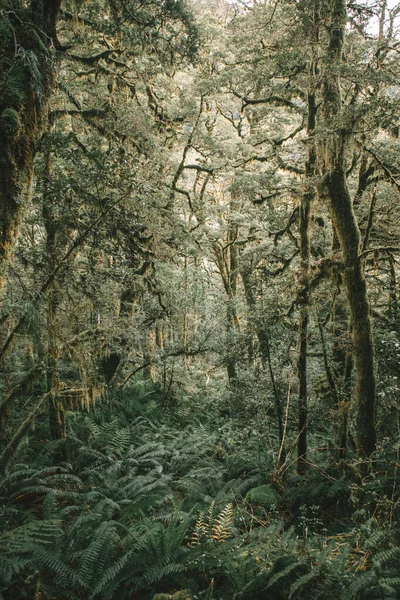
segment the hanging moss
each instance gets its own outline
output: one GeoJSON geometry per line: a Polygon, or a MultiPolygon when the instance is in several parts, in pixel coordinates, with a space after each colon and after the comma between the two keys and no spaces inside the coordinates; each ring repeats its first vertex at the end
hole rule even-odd
{"type": "Polygon", "coordinates": [[[8,139],[14,141],[18,138],[22,125],[19,115],[17,111],[11,108],[7,108],[2,112],[1,117],[1,127],[3,132],[8,139]]]}

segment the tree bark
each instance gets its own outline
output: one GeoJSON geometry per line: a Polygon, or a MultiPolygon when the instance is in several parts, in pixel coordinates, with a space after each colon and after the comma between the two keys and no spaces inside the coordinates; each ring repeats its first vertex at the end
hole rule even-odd
{"type": "Polygon", "coordinates": [[[226,240],[226,244],[223,248],[219,243],[215,242],[213,246],[217,264],[227,296],[227,336],[229,346],[227,364],[227,372],[230,385],[237,379],[237,361],[232,351],[235,341],[235,334],[239,331],[240,326],[236,308],[237,284],[239,272],[238,269],[238,258],[239,260],[238,248],[235,242],[238,234],[238,229],[236,224],[229,223],[226,240]]]}
{"type": "MultiPolygon", "coordinates": [[[[299,474],[304,474],[307,468],[307,452],[308,448],[307,439],[308,402],[307,377],[307,358],[309,314],[311,297],[309,285],[310,269],[310,239],[309,235],[310,211],[315,195],[315,185],[314,179],[316,168],[316,154],[315,143],[312,139],[309,146],[307,159],[305,167],[306,179],[306,188],[301,197],[299,218],[300,242],[300,284],[304,292],[302,298],[299,321],[299,346],[298,369],[299,396],[298,405],[298,438],[297,449],[298,455],[297,470],[299,474]]],[[[315,128],[317,111],[314,92],[308,94],[308,115],[307,130],[308,136],[312,136],[315,128]]],[[[313,75],[314,67],[314,62],[311,67],[311,76],[313,75]]]]}
{"type": "MultiPolygon", "coordinates": [[[[66,437],[66,424],[64,404],[58,393],[61,387],[58,369],[59,355],[59,347],[57,335],[57,312],[60,301],[59,283],[55,279],[47,291],[47,391],[49,395],[49,429],[51,439],[62,439],[66,437]]],[[[51,156],[48,152],[46,159],[46,174],[42,213],[44,226],[46,231],[46,245],[48,265],[48,274],[52,273],[62,253],[58,244],[58,231],[60,224],[55,214],[53,200],[49,188],[51,180],[51,156]]]]}
{"type": "Polygon", "coordinates": [[[329,43],[324,70],[322,104],[324,125],[329,133],[323,146],[325,165],[325,183],[332,210],[333,223],[339,239],[344,265],[343,277],[351,316],[353,353],[356,370],[356,387],[355,398],[357,409],[357,450],[360,457],[368,457],[375,451],[376,445],[375,416],[375,391],[374,354],[372,328],[366,283],[363,272],[363,262],[360,256],[360,234],[347,184],[345,161],[345,151],[347,146],[349,133],[340,122],[342,106],[340,83],[340,67],[342,58],[345,28],[347,19],[346,2],[342,0],[333,0],[332,5],[330,22],[328,27],[329,43]]]}

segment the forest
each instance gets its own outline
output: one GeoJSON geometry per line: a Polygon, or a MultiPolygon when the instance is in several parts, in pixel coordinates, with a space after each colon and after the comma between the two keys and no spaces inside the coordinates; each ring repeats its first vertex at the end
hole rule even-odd
{"type": "Polygon", "coordinates": [[[0,600],[400,600],[400,269],[400,1],[381,0],[0,0],[0,600]]]}

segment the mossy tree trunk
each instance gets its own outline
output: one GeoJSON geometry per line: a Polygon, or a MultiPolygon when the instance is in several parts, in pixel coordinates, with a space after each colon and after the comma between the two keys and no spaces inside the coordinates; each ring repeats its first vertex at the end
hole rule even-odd
{"type": "Polygon", "coordinates": [[[239,252],[236,242],[238,235],[238,228],[236,224],[230,222],[228,228],[225,246],[222,246],[217,241],[213,245],[216,261],[222,280],[227,297],[227,335],[229,347],[227,361],[227,371],[229,382],[232,384],[237,378],[237,362],[234,349],[236,333],[240,330],[240,325],[236,307],[237,301],[237,288],[239,272],[239,252]]]}
{"type": "Polygon", "coordinates": [[[61,0],[32,0],[29,9],[12,6],[9,11],[4,10],[0,26],[0,146],[1,150],[0,163],[0,293],[4,288],[8,265],[12,258],[24,209],[29,201],[33,175],[33,165],[39,142],[47,122],[47,105],[53,88],[56,65],[53,47],[57,45],[56,36],[56,26],[61,0]]]}
{"type": "MultiPolygon", "coordinates": [[[[309,147],[305,170],[306,177],[305,190],[301,197],[299,214],[300,250],[300,283],[302,291],[300,315],[299,320],[299,341],[298,374],[299,395],[298,406],[298,437],[297,448],[298,456],[297,469],[299,474],[304,474],[307,468],[307,430],[308,408],[307,360],[308,338],[309,315],[311,298],[309,282],[310,274],[310,238],[309,234],[310,214],[315,195],[316,152],[315,143],[311,141],[309,147]]],[[[307,130],[308,136],[312,136],[315,128],[317,111],[315,99],[315,95],[312,91],[308,96],[308,115],[307,130]]],[[[314,63],[310,69],[314,71],[314,63]]],[[[310,76],[313,77],[313,71],[310,76]]]]}
{"type": "MultiPolygon", "coordinates": [[[[335,302],[334,310],[332,315],[333,335],[333,345],[332,349],[334,388],[332,392],[333,404],[335,412],[334,421],[334,431],[335,439],[338,451],[338,459],[346,459],[348,436],[348,424],[349,410],[351,399],[351,383],[353,366],[351,336],[351,324],[349,320],[348,307],[342,293],[338,293],[335,302]]],[[[337,279],[338,289],[341,284],[341,279],[337,279]]]]}
{"type": "Polygon", "coordinates": [[[115,377],[123,360],[129,340],[129,333],[130,321],[134,318],[135,307],[138,301],[140,294],[140,289],[131,281],[122,292],[120,298],[120,307],[118,317],[122,324],[122,330],[125,332],[116,339],[111,339],[112,344],[116,346],[110,349],[106,346],[104,349],[103,355],[99,363],[99,372],[107,385],[111,384],[115,377]]]}
{"type": "Polygon", "coordinates": [[[307,98],[307,128],[308,144],[307,157],[305,163],[305,181],[304,190],[300,198],[299,217],[300,263],[300,273],[299,282],[302,289],[299,322],[298,384],[299,389],[298,402],[298,413],[297,470],[300,475],[306,472],[308,464],[307,460],[308,444],[307,440],[308,414],[308,362],[307,358],[309,327],[309,316],[311,300],[310,279],[310,213],[315,200],[316,192],[317,154],[314,136],[318,108],[316,100],[316,85],[319,68],[320,24],[320,2],[316,0],[305,7],[304,22],[310,39],[312,56],[309,67],[309,78],[307,98]]]}
{"type": "Polygon", "coordinates": [[[145,336],[143,344],[143,357],[145,365],[143,372],[143,377],[145,381],[152,383],[156,382],[156,372],[154,359],[155,349],[156,336],[154,328],[150,328],[145,332],[145,336]]]}
{"type": "MultiPolygon", "coordinates": [[[[59,351],[57,315],[60,302],[60,288],[56,278],[49,287],[47,293],[47,392],[49,396],[49,429],[51,439],[62,439],[66,437],[66,426],[65,411],[63,401],[59,394],[61,386],[59,374],[59,351]]],[[[53,272],[62,252],[59,243],[59,233],[60,225],[55,209],[51,191],[51,156],[49,151],[46,157],[46,175],[42,209],[43,221],[46,233],[47,266],[49,274],[53,272]]]]}
{"type": "Polygon", "coordinates": [[[325,166],[325,183],[332,210],[333,223],[339,239],[344,265],[343,277],[351,318],[353,354],[356,371],[357,443],[359,457],[369,457],[374,451],[376,447],[375,414],[376,409],[375,402],[376,391],[374,367],[374,354],[372,328],[366,283],[363,271],[363,262],[360,253],[360,233],[353,208],[353,204],[347,185],[345,154],[350,134],[341,120],[342,102],[340,84],[340,70],[343,57],[343,46],[347,15],[345,0],[334,0],[331,5],[330,22],[328,26],[329,43],[324,67],[322,104],[324,125],[329,133],[322,147],[325,166]]]}

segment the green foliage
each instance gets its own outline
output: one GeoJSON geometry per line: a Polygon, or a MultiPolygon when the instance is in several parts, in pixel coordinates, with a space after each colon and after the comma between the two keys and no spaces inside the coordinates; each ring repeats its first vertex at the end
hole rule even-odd
{"type": "Polygon", "coordinates": [[[8,20],[7,19],[3,19],[0,23],[0,40],[2,45],[5,46],[7,45],[10,40],[11,42],[12,36],[12,31],[8,20]]]}
{"type": "Polygon", "coordinates": [[[249,503],[253,504],[258,505],[266,509],[270,509],[275,510],[278,506],[280,501],[280,497],[277,491],[270,485],[263,485],[249,490],[246,495],[246,499],[249,503]]]}
{"type": "Polygon", "coordinates": [[[191,593],[187,590],[182,590],[173,594],[156,594],[153,598],[153,600],[191,600],[192,598],[191,593]]]}
{"type": "Polygon", "coordinates": [[[2,105],[6,107],[11,107],[17,111],[21,109],[25,100],[27,91],[27,69],[21,60],[17,60],[14,65],[7,78],[2,94],[2,105]]]}
{"type": "Polygon", "coordinates": [[[0,119],[2,128],[7,138],[11,141],[15,141],[18,137],[21,127],[21,121],[19,115],[17,111],[11,108],[6,108],[2,113],[0,119]]]}
{"type": "MultiPolygon", "coordinates": [[[[68,590],[66,596],[110,600],[116,597],[127,600],[133,590],[149,599],[155,595],[180,593],[194,598],[213,593],[214,597],[253,600],[269,597],[285,600],[305,600],[311,596],[321,600],[355,598],[375,598],[377,593],[395,594],[399,575],[397,567],[399,554],[395,531],[379,525],[376,520],[354,515],[362,524],[355,527],[349,522],[347,532],[330,535],[318,508],[306,502],[298,515],[297,528],[286,528],[284,522],[276,520],[277,492],[269,485],[248,487],[246,500],[237,493],[232,497],[233,483],[218,456],[218,436],[209,428],[192,423],[175,430],[170,416],[157,424],[138,418],[128,426],[124,423],[127,413],[104,420],[104,411],[99,407],[89,415],[76,414],[70,422],[69,438],[63,441],[67,462],[51,466],[60,442],[46,443],[30,460],[29,468],[20,464],[30,457],[29,445],[21,447],[10,466],[10,473],[1,481],[1,551],[4,558],[0,567],[2,588],[30,594],[38,584],[45,598],[51,599],[58,589],[68,590]],[[198,484],[196,493],[190,490],[190,481],[198,484]],[[36,578],[28,579],[32,573],[41,573],[36,578]],[[217,498],[210,497],[217,490],[217,498]]],[[[312,472],[309,485],[318,476],[312,472]]],[[[259,455],[248,455],[256,463],[259,455]]],[[[229,431],[234,435],[234,423],[229,431]]]]}

